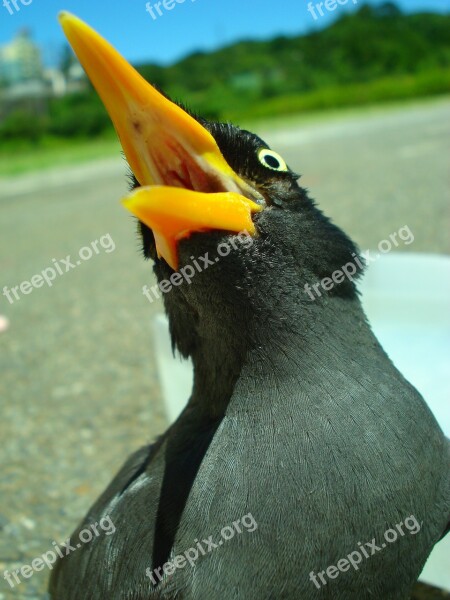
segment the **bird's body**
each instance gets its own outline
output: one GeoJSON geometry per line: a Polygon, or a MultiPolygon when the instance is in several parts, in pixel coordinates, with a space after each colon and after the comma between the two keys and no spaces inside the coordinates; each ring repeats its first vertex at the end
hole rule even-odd
{"type": "MultiPolygon", "coordinates": [[[[148,222],[146,209],[139,215],[145,255],[154,260],[158,281],[172,278],[177,266],[208,253],[212,266],[196,274],[191,284],[177,286],[164,297],[174,348],[194,361],[193,393],[181,416],[156,443],[132,456],[71,537],[74,545],[80,531],[108,516],[116,527],[113,536],[100,535],[60,561],[53,572],[50,589],[53,600],[282,600],[406,600],[429,554],[450,521],[450,446],[423,399],[395,368],[373,334],[363,312],[353,281],[347,280],[313,301],[303,287],[329,275],[357,255],[354,244],[317,209],[286,165],[257,136],[230,126],[197,120],[211,134],[228,166],[256,193],[263,208],[252,217],[257,232],[250,245],[234,237],[233,250],[224,258],[218,256],[218,245],[230,240],[230,232],[200,228],[177,242],[175,255],[165,222],[158,221],[153,204],[148,222]],[[197,558],[172,569],[176,559],[197,548],[197,558]],[[235,532],[225,540],[224,528],[235,532]]],[[[205,195],[216,203],[229,200],[213,193],[223,186],[209,177],[205,195]]],[[[155,189],[142,187],[132,165],[139,197],[155,198],[155,189]]],[[[190,163],[182,179],[197,190],[190,163]]]]}
{"type": "MultiPolygon", "coordinates": [[[[192,600],[213,598],[254,600],[331,598],[339,600],[406,599],[423,566],[424,560],[443,532],[448,519],[450,484],[448,473],[450,448],[421,397],[398,373],[372,335],[357,300],[333,299],[327,306],[315,305],[318,317],[306,324],[300,301],[297,319],[281,320],[283,305],[263,317],[230,399],[211,414],[204,411],[206,396],[216,392],[207,382],[174,425],[153,447],[145,448],[134,455],[82,523],[81,529],[109,514],[117,530],[112,537],[100,537],[73,554],[55,581],[55,599],[99,598],[144,600],[156,598],[192,600]],[[258,526],[253,532],[243,531],[219,547],[178,569],[155,587],[146,573],[212,536],[217,544],[222,528],[251,513],[258,526]],[[421,527],[413,535],[404,527],[397,540],[363,559],[357,571],[352,567],[324,585],[316,575],[359,549],[358,542],[384,544],[384,533],[413,515],[421,527]],[[81,574],[90,594],[77,585],[81,574]],[[315,572],[320,591],[308,574],[315,572]]],[[[230,376],[220,366],[228,362],[226,344],[222,352],[206,362],[209,370],[216,361],[217,388],[226,388],[230,376]]]]}

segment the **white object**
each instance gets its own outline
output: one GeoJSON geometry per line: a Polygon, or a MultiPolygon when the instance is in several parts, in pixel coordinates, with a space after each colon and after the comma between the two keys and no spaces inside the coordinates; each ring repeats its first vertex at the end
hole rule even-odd
{"type": "Polygon", "coordinates": [[[0,333],[7,331],[9,327],[9,321],[6,316],[0,315],[0,333]]]}
{"type": "Polygon", "coordinates": [[[174,422],[182,411],[189,398],[193,382],[193,368],[191,360],[184,360],[173,355],[167,317],[163,314],[159,312],[154,318],[153,326],[155,349],[159,379],[161,384],[167,417],[170,423],[174,422]]]}

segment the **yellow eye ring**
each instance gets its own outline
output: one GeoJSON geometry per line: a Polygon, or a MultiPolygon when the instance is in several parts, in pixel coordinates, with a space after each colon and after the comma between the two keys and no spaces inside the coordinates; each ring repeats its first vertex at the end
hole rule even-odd
{"type": "Polygon", "coordinates": [[[267,148],[263,148],[258,151],[258,158],[261,164],[267,168],[274,171],[281,172],[288,172],[289,168],[283,158],[277,153],[267,148]]]}

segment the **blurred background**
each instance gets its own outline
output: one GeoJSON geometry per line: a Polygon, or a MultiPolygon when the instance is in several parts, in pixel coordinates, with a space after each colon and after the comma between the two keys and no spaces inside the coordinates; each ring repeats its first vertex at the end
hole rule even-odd
{"type": "MultiPolygon", "coordinates": [[[[444,260],[449,251],[450,29],[450,0],[342,1],[319,9],[316,1],[227,0],[219,5],[211,0],[187,0],[159,13],[152,2],[88,2],[84,0],[6,0],[0,7],[0,573],[28,563],[66,538],[130,452],[163,432],[168,422],[158,370],[158,346],[151,323],[163,309],[160,300],[150,303],[141,290],[155,283],[150,263],[142,261],[135,223],[118,202],[127,189],[126,166],[108,116],[64,38],[56,18],[61,9],[73,11],[107,38],[149,81],[206,118],[232,121],[256,132],[285,157],[322,209],[364,249],[373,248],[406,225],[414,235],[414,242],[393,247],[392,252],[422,253],[444,260]],[[98,252],[49,284],[15,296],[5,293],[62,260],[109,234],[115,250],[98,252]]],[[[12,588],[0,575],[0,600],[44,598],[48,573],[46,569],[12,588]]],[[[437,271],[433,286],[439,288],[447,270],[437,271]]]]}

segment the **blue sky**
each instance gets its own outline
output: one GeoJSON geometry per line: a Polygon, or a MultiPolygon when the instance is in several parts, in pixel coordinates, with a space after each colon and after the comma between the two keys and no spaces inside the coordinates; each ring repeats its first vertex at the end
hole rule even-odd
{"type": "MultiPolygon", "coordinates": [[[[113,44],[131,62],[149,61],[165,64],[173,62],[191,52],[198,50],[210,50],[243,38],[266,39],[279,34],[296,34],[324,26],[343,10],[353,10],[362,4],[364,0],[357,0],[356,6],[349,0],[347,6],[338,6],[336,10],[314,21],[307,9],[308,0],[185,0],[159,17],[155,11],[156,21],[146,9],[146,0],[25,0],[29,5],[22,5],[20,0],[16,0],[20,9],[17,13],[11,4],[10,13],[0,0],[0,45],[10,40],[19,28],[28,27],[32,29],[34,39],[43,49],[45,63],[53,63],[65,41],[55,15],[61,10],[69,10],[88,22],[113,44]]],[[[423,10],[441,12],[450,12],[450,0],[397,0],[397,6],[408,12],[423,10]]],[[[372,4],[378,4],[381,0],[368,0],[372,4]]],[[[153,5],[158,0],[152,0],[149,4],[153,5]]]]}

